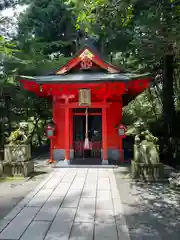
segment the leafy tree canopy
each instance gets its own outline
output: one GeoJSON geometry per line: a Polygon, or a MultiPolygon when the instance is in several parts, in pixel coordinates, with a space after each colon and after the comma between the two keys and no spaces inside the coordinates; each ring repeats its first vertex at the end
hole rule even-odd
{"type": "Polygon", "coordinates": [[[77,33],[75,27],[75,17],[72,13],[71,6],[67,7],[62,1],[56,0],[31,0],[29,6],[25,12],[20,15],[18,26],[18,37],[17,39],[20,44],[20,48],[25,52],[29,52],[33,45],[33,50],[46,55],[57,52],[66,56],[70,56],[70,55],[74,50],[75,45],[74,40],[76,39],[77,33]]]}

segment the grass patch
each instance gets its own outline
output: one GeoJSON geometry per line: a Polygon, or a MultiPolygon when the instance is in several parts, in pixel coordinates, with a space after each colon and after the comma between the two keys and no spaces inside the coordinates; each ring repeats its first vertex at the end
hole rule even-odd
{"type": "Polygon", "coordinates": [[[18,178],[18,176],[16,177],[0,177],[0,183],[5,182],[11,181],[24,180],[25,178],[24,177],[20,177],[20,175],[18,178]]]}

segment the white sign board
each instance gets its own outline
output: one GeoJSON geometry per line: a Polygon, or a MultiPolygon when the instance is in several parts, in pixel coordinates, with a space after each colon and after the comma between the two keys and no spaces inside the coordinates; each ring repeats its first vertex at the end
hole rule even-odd
{"type": "Polygon", "coordinates": [[[124,136],[125,134],[125,129],[123,128],[119,128],[118,131],[118,135],[120,136],[124,136]]]}

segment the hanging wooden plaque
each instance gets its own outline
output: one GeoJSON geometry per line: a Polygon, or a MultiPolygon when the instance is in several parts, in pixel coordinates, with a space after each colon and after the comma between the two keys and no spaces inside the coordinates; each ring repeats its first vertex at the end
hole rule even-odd
{"type": "Polygon", "coordinates": [[[82,106],[90,106],[91,104],[91,90],[89,89],[79,89],[79,105],[82,106]]]}

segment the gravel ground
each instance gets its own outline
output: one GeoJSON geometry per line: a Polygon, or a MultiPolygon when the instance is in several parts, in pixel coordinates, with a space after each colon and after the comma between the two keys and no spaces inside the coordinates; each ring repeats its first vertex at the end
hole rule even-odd
{"type": "Polygon", "coordinates": [[[131,240],[151,240],[149,239],[158,240],[170,240],[168,239],[176,240],[180,240],[180,192],[176,192],[170,189],[167,183],[141,184],[133,183],[129,178],[123,178],[122,172],[118,168],[115,172],[116,179],[122,202],[123,206],[128,227],[130,232],[131,240]]]}

